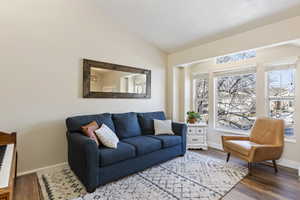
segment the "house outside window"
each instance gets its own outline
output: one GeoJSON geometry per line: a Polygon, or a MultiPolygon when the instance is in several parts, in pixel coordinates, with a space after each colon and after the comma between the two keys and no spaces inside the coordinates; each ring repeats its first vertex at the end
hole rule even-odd
{"type": "Polygon", "coordinates": [[[203,118],[203,121],[208,121],[208,104],[209,106],[208,92],[209,76],[206,72],[205,74],[202,74],[194,76],[193,80],[194,92],[193,90],[194,96],[194,101],[193,99],[194,106],[194,110],[200,114],[203,118]]]}
{"type": "Polygon", "coordinates": [[[283,119],[285,122],[285,136],[290,137],[294,136],[294,128],[295,120],[294,122],[295,104],[295,69],[292,65],[291,67],[278,69],[279,68],[271,69],[267,72],[267,96],[268,116],[274,118],[279,119],[283,119]]]}
{"type": "Polygon", "coordinates": [[[215,98],[214,102],[215,110],[215,120],[214,122],[215,128],[231,130],[236,131],[249,131],[254,123],[256,115],[256,76],[255,69],[253,68],[246,71],[242,71],[221,73],[217,73],[215,76],[215,98]]]}

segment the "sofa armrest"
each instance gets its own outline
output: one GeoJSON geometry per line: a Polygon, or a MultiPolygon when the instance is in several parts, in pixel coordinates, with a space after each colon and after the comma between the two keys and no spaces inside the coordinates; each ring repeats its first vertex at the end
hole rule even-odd
{"type": "Polygon", "coordinates": [[[184,123],[178,123],[172,122],[172,129],[176,136],[177,135],[178,135],[182,137],[182,155],[184,155],[186,151],[186,141],[187,129],[187,125],[184,123]]]}
{"type": "Polygon", "coordinates": [[[88,191],[93,191],[98,185],[99,181],[98,174],[99,158],[98,147],[96,143],[91,139],[85,136],[80,133],[71,133],[67,132],[68,148],[68,161],[71,168],[80,179],[85,186],[88,191]]]}

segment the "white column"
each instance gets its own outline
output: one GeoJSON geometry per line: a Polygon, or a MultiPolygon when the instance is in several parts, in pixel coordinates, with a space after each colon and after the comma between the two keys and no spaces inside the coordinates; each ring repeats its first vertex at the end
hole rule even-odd
{"type": "Polygon", "coordinates": [[[267,95],[266,92],[267,82],[266,78],[265,69],[264,65],[261,63],[257,63],[256,70],[256,116],[259,117],[267,116],[268,115],[267,110],[268,110],[267,108],[268,104],[267,106],[266,96],[267,95]]]}
{"type": "Polygon", "coordinates": [[[184,68],[182,67],[174,67],[173,70],[174,71],[173,76],[173,109],[172,118],[173,120],[178,122],[182,121],[182,116],[184,105],[184,97],[183,99],[184,93],[184,68]]]}
{"type": "Polygon", "coordinates": [[[181,114],[181,120],[183,123],[186,119],[186,114],[190,109],[191,111],[191,101],[192,97],[191,88],[191,76],[190,67],[184,67],[184,72],[183,89],[184,93],[183,94],[183,110],[181,114]]]}

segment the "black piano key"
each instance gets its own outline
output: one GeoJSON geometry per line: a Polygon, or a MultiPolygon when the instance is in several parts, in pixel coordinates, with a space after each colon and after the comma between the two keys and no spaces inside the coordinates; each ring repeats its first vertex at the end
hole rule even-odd
{"type": "Polygon", "coordinates": [[[1,146],[0,147],[0,171],[1,169],[1,168],[3,164],[3,160],[7,146],[8,145],[3,145],[1,146]]]}

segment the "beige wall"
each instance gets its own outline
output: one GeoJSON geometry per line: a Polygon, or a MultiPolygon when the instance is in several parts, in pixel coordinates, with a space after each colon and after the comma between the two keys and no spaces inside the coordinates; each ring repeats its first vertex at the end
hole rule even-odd
{"type": "Polygon", "coordinates": [[[50,1],[30,0],[3,1],[0,7],[0,89],[1,93],[0,102],[0,129],[7,131],[18,131],[19,171],[22,172],[66,161],[66,157],[65,119],[71,115],[111,112],[144,111],[165,110],[166,55],[157,49],[125,31],[125,28],[115,25],[103,16],[97,9],[96,1],[86,1],[78,0],[68,1],[54,0],[50,1]],[[82,61],[83,57],[106,62],[110,62],[152,70],[152,99],[82,99],[82,61]]]}
{"type": "Polygon", "coordinates": [[[174,71],[175,67],[184,65],[210,58],[250,49],[254,49],[288,41],[295,40],[300,38],[300,16],[292,18],[275,23],[264,26],[242,33],[211,42],[193,47],[185,50],[173,53],[168,55],[168,87],[167,94],[168,102],[167,106],[168,106],[167,110],[170,117],[173,117],[174,113],[174,107],[176,103],[174,100],[174,95],[173,93],[175,89],[174,80],[174,71]]]}
{"type": "MultiPolygon", "coordinates": [[[[178,100],[174,94],[176,88],[174,72],[178,66],[182,66],[203,60],[219,56],[250,49],[254,49],[273,45],[281,43],[285,43],[288,41],[300,39],[300,16],[292,18],[258,28],[242,33],[204,44],[168,55],[168,88],[167,92],[168,102],[168,115],[173,118],[178,105],[178,100]]],[[[297,125],[296,129],[297,143],[287,143],[284,154],[284,159],[281,163],[294,167],[300,167],[300,160],[297,154],[300,150],[298,145],[300,136],[297,132],[297,130],[300,130],[299,123],[297,123],[300,119],[299,114],[296,114],[296,121],[297,125]]],[[[211,143],[220,144],[220,137],[210,134],[209,139],[211,143]]],[[[300,86],[296,91],[300,92],[300,86]]],[[[289,52],[289,56],[293,55],[289,52]]],[[[299,102],[296,106],[299,107],[299,102]]],[[[214,130],[210,130],[211,133],[214,130]]],[[[261,99],[257,101],[262,101],[261,99]]]]}
{"type": "MultiPolygon", "coordinates": [[[[257,116],[266,116],[265,95],[265,85],[264,87],[265,79],[265,64],[273,62],[285,62],[288,60],[293,60],[300,56],[300,47],[298,47],[287,45],[271,48],[257,51],[257,57],[245,61],[237,62],[233,64],[216,64],[214,59],[194,65],[190,67],[190,81],[193,74],[198,73],[209,73],[209,117],[208,142],[210,146],[217,147],[221,147],[221,135],[228,134],[231,133],[219,131],[215,129],[213,125],[214,111],[214,95],[213,76],[213,72],[221,70],[236,68],[240,68],[251,65],[255,65],[257,69],[257,85],[256,91],[257,97],[257,116]]],[[[296,141],[290,142],[285,142],[285,147],[283,157],[284,161],[282,161],[283,164],[290,163],[294,166],[300,164],[300,160],[299,156],[300,148],[299,144],[300,138],[299,129],[300,131],[300,116],[297,112],[297,110],[300,110],[300,98],[297,94],[296,99],[296,115],[295,117],[296,125],[295,129],[296,141]]],[[[300,70],[298,65],[296,77],[297,81],[300,77],[300,70]]],[[[298,92],[300,87],[298,83],[296,86],[298,92]]],[[[189,97],[192,98],[192,92],[187,98],[189,97]]],[[[189,109],[193,109],[193,105],[191,105],[189,109]]]]}
{"type": "Polygon", "coordinates": [[[264,26],[242,33],[211,42],[191,48],[168,55],[168,66],[175,66],[190,63],[209,58],[250,49],[253,49],[266,46],[288,41],[298,39],[300,38],[300,16],[292,18],[275,23],[264,26]]]}

